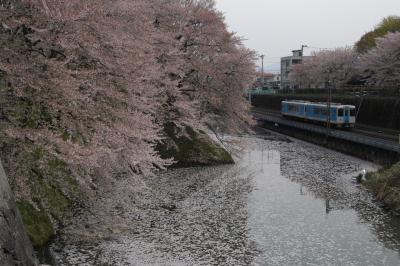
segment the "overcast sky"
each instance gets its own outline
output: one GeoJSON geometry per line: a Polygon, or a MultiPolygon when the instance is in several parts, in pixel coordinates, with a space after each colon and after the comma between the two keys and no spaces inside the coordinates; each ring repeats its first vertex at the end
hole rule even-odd
{"type": "MultiPolygon", "coordinates": [[[[389,15],[400,15],[400,0],[216,0],[218,10],[222,11],[226,17],[226,21],[230,29],[246,39],[247,46],[266,56],[265,60],[269,70],[275,70],[279,64],[280,57],[290,55],[292,50],[300,48],[303,43],[311,47],[326,48],[331,48],[349,45],[353,45],[364,33],[371,30],[385,17],[389,15]]],[[[310,53],[312,49],[305,48],[305,54],[310,53]]]]}

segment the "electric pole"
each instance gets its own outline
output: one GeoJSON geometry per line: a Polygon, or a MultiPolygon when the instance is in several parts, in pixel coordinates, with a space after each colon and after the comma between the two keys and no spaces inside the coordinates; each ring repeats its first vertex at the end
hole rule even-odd
{"type": "Polygon", "coordinates": [[[302,64],[303,62],[304,52],[304,48],[307,48],[309,46],[307,45],[303,45],[301,46],[301,50],[302,64]]]}
{"type": "Polygon", "coordinates": [[[331,109],[332,95],[332,91],[331,84],[329,84],[328,87],[328,93],[327,110],[328,108],[327,113],[328,118],[327,121],[327,125],[328,131],[331,127],[331,109]]]}
{"type": "MultiPolygon", "coordinates": [[[[304,64],[304,48],[309,47],[306,45],[302,44],[301,47],[301,64],[304,64]]],[[[301,85],[303,85],[302,82],[300,82],[299,87],[300,88],[304,87],[301,85]]]]}
{"type": "Polygon", "coordinates": [[[261,55],[260,57],[262,62],[261,73],[262,87],[263,89],[265,84],[264,81],[265,81],[264,78],[264,59],[265,55],[261,55]]]}

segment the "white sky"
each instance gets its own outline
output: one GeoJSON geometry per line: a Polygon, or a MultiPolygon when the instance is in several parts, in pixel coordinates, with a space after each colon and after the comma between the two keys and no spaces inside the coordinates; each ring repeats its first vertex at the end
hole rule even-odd
{"type": "MultiPolygon", "coordinates": [[[[247,39],[245,43],[249,48],[266,55],[265,64],[269,70],[276,70],[279,66],[280,57],[290,55],[292,50],[300,48],[303,43],[311,47],[326,48],[331,48],[349,45],[353,45],[363,34],[371,30],[385,17],[389,15],[400,15],[400,0],[216,0],[218,10],[223,12],[230,30],[247,39]]],[[[305,48],[305,54],[311,53],[311,49],[305,48]]]]}

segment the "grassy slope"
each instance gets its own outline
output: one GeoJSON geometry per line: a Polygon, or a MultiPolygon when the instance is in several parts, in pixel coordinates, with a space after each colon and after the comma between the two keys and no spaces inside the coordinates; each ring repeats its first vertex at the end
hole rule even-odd
{"type": "Polygon", "coordinates": [[[375,193],[377,197],[377,199],[381,201],[391,209],[397,211],[395,212],[400,212],[400,162],[390,167],[381,169],[377,172],[367,174],[367,181],[365,181],[365,185],[375,193]]]}

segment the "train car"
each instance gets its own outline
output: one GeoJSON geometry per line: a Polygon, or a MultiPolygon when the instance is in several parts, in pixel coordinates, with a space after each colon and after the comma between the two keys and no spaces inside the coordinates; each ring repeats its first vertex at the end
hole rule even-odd
{"type": "MultiPolygon", "coordinates": [[[[304,101],[282,101],[281,107],[282,107],[281,113],[284,117],[293,118],[306,121],[323,124],[327,123],[328,117],[328,110],[327,103],[316,103],[304,101]]],[[[335,103],[331,103],[331,112],[330,122],[332,126],[340,128],[350,128],[354,127],[355,123],[355,106],[351,105],[346,105],[335,103]]]]}

